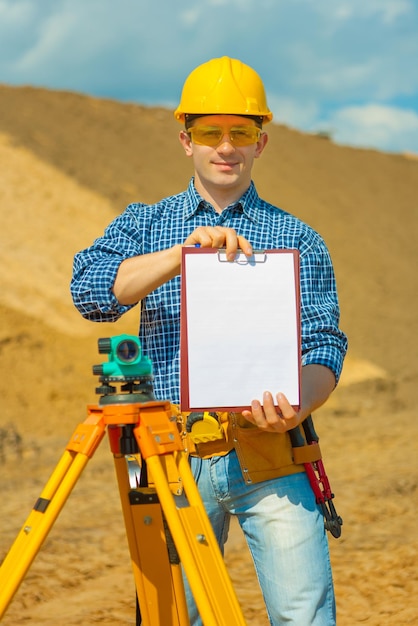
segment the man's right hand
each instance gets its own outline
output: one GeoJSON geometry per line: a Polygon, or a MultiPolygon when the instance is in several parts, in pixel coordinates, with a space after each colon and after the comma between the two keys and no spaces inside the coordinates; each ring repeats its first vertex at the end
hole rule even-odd
{"type": "MultiPolygon", "coordinates": [[[[124,260],[119,267],[113,288],[113,292],[120,304],[129,305],[136,303],[158,287],[180,273],[182,244],[177,244],[171,248],[130,258],[124,260]]],[[[228,261],[233,261],[239,248],[247,256],[252,256],[252,246],[244,237],[238,235],[234,229],[222,227],[203,226],[195,229],[182,245],[194,245],[198,244],[202,247],[225,248],[228,261]]]]}
{"type": "Polygon", "coordinates": [[[185,241],[183,245],[194,245],[198,244],[202,247],[221,248],[226,249],[226,256],[229,261],[234,261],[239,248],[248,258],[253,254],[252,247],[248,240],[237,234],[234,229],[220,226],[203,226],[195,229],[185,241]]]}

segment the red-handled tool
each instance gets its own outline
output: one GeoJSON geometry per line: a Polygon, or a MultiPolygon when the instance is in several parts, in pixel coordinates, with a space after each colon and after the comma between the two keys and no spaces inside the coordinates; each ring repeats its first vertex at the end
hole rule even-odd
{"type": "MultiPolygon", "coordinates": [[[[304,464],[305,469],[317,502],[320,507],[324,517],[324,524],[326,529],[336,538],[341,537],[341,528],[343,524],[343,520],[337,513],[333,503],[334,494],[332,492],[322,459],[320,459],[304,464]]],[[[310,445],[318,445],[319,438],[316,434],[311,414],[309,415],[302,424],[306,439],[306,442],[310,445]]],[[[289,434],[293,448],[302,447],[306,445],[301,433],[298,427],[289,431],[289,434]]]]}

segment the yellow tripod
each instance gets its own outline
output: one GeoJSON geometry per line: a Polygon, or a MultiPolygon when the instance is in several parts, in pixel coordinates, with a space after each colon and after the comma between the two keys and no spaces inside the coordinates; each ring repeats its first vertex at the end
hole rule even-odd
{"type": "MultiPolygon", "coordinates": [[[[0,615],[1,619],[88,461],[94,454],[107,431],[114,460],[135,583],[140,610],[140,623],[144,626],[185,626],[189,624],[182,575],[183,568],[205,626],[245,626],[245,622],[211,526],[189,467],[170,402],[150,400],[149,384],[138,383],[138,375],[127,375],[123,364],[133,365],[133,354],[137,363],[141,361],[139,339],[124,335],[117,346],[126,350],[126,360],[120,349],[115,359],[122,363],[122,371],[112,373],[101,378],[105,385],[98,389],[110,392],[101,397],[99,404],[87,406],[87,419],[79,424],[67,445],[64,453],[0,567],[0,615]],[[114,394],[109,381],[124,381],[124,393],[114,394]],[[170,484],[169,478],[174,470],[181,488],[170,484]]],[[[106,343],[104,351],[112,351],[106,343]]]]}

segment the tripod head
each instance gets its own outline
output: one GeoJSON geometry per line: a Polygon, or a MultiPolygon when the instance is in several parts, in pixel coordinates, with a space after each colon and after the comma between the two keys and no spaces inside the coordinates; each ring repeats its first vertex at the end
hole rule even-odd
{"type": "Polygon", "coordinates": [[[99,376],[100,386],[96,388],[96,393],[101,395],[99,404],[147,402],[155,399],[153,393],[152,374],[153,370],[151,360],[143,355],[140,341],[137,336],[124,334],[111,338],[99,338],[98,343],[99,354],[108,354],[108,361],[97,365],[93,365],[93,374],[99,376]]]}

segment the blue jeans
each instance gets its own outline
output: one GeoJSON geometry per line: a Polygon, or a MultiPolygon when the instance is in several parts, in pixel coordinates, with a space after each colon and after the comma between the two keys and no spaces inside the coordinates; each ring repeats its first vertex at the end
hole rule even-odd
{"type": "MultiPolygon", "coordinates": [[[[236,454],[234,450],[225,456],[203,460],[195,457],[190,458],[191,468],[222,552],[227,539],[231,515],[236,515],[252,555],[271,626],[335,626],[335,602],[327,539],[322,518],[305,472],[250,485],[244,482],[236,454]]],[[[189,587],[185,580],[186,593],[191,624],[197,626],[202,624],[189,587]]]]}

